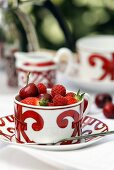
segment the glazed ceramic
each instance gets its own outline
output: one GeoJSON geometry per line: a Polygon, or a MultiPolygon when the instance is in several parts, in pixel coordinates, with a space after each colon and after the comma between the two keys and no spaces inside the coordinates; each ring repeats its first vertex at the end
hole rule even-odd
{"type": "Polygon", "coordinates": [[[15,53],[16,61],[16,67],[18,75],[18,84],[20,87],[24,87],[26,85],[27,77],[27,73],[30,72],[31,72],[31,74],[29,80],[31,82],[37,84],[42,82],[43,83],[49,88],[51,88],[56,82],[56,73],[57,71],[60,67],[61,59],[65,56],[65,60],[67,60],[66,65],[64,70],[62,65],[62,72],[67,72],[71,67],[72,57],[69,61],[70,56],[68,54],[66,57],[66,51],[69,51],[65,48],[63,48],[54,53],[50,52],[45,50],[44,51],[32,52],[26,52],[28,53],[22,52],[17,52],[15,53]]]}
{"type": "Polygon", "coordinates": [[[82,126],[82,120],[87,114],[89,110],[90,102],[90,96],[86,93],[85,96],[83,100],[77,103],[71,105],[52,107],[27,105],[20,102],[18,96],[16,96],[15,101],[15,131],[16,131],[15,135],[18,142],[31,143],[42,143],[40,144],[47,143],[54,143],[65,138],[77,136],[81,136],[82,126]],[[88,103],[87,107],[84,111],[84,99],[86,99],[88,103]]]}
{"type": "MultiPolygon", "coordinates": [[[[52,144],[42,145],[34,143],[20,143],[16,141],[15,134],[15,121],[14,123],[15,118],[14,115],[7,115],[9,116],[1,117],[0,120],[2,123],[0,125],[0,129],[1,133],[0,137],[0,141],[15,145],[17,145],[37,149],[56,151],[73,150],[78,149],[92,145],[94,143],[95,143],[104,138],[104,136],[94,137],[85,140],[81,140],[79,143],[77,140],[73,140],[64,142],[60,142],[60,143],[54,145],[52,144]]],[[[89,116],[85,116],[82,123],[82,133],[83,135],[88,134],[98,133],[102,132],[106,132],[108,131],[108,127],[107,124],[106,124],[100,120],[89,116]]]]}

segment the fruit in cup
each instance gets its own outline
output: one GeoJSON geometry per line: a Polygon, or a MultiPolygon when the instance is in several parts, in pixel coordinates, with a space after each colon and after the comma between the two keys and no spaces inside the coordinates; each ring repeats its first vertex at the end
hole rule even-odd
{"type": "Polygon", "coordinates": [[[19,97],[20,95],[21,99],[24,99],[28,97],[34,97],[38,96],[38,89],[34,83],[30,83],[28,84],[30,72],[29,74],[28,72],[27,77],[27,85],[24,87],[19,91],[19,97]]]}
{"type": "Polygon", "coordinates": [[[42,83],[39,83],[37,86],[39,94],[46,94],[47,90],[46,86],[42,83]]]}
{"type": "Polygon", "coordinates": [[[61,94],[59,95],[64,96],[66,95],[66,89],[63,85],[57,84],[59,85],[54,85],[51,90],[51,94],[53,98],[55,95],[61,94]]]}
{"type": "Polygon", "coordinates": [[[107,102],[109,103],[106,103],[103,109],[103,114],[104,114],[106,118],[114,118],[114,104],[111,102],[107,102]]]}
{"type": "MultiPolygon", "coordinates": [[[[50,93],[47,92],[47,88],[46,87],[43,83],[39,83],[37,86],[33,83],[29,83],[28,85],[28,80],[27,80],[27,85],[23,88],[21,89],[19,93],[19,97],[23,100],[20,101],[25,104],[38,106],[63,106],[73,104],[78,102],[81,101],[84,96],[85,93],[80,94],[80,89],[77,93],[69,92],[67,94],[66,89],[63,85],[61,85],[59,84],[52,87],[52,90],[51,88],[50,93]]],[[[27,79],[29,78],[29,73],[27,78],[27,79]]]]}
{"type": "Polygon", "coordinates": [[[33,83],[31,83],[25,86],[25,87],[20,90],[19,95],[22,99],[24,99],[28,97],[34,97],[38,96],[38,90],[35,84],[33,83]]]}
{"type": "Polygon", "coordinates": [[[67,105],[67,99],[61,95],[59,94],[57,95],[55,95],[53,99],[53,102],[54,106],[62,106],[67,105]]]}
{"type": "Polygon", "coordinates": [[[20,101],[23,103],[29,105],[35,105],[33,106],[39,105],[39,99],[36,97],[28,97],[20,101]]]}
{"type": "Polygon", "coordinates": [[[104,93],[102,94],[98,94],[95,99],[95,102],[98,108],[103,108],[106,103],[108,102],[112,102],[112,98],[110,94],[104,93]]]}

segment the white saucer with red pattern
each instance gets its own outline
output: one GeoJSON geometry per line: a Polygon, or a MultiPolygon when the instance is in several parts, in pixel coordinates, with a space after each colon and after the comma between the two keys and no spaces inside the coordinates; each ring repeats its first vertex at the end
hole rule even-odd
{"type": "MultiPolygon", "coordinates": [[[[0,118],[0,140],[4,142],[6,142],[10,144],[20,145],[21,146],[30,147],[38,149],[47,150],[54,150],[58,151],[67,150],[73,150],[78,149],[89,146],[90,145],[98,141],[104,137],[96,137],[84,140],[82,140],[79,144],[79,141],[75,140],[71,141],[61,142],[57,144],[53,145],[47,144],[48,145],[43,145],[32,143],[17,143],[15,137],[15,130],[14,119],[14,115],[10,115],[8,116],[7,116],[0,118]]],[[[95,133],[104,132],[108,131],[108,126],[106,124],[99,120],[89,116],[86,116],[83,121],[82,128],[82,133],[83,135],[88,134],[95,133]]]]}

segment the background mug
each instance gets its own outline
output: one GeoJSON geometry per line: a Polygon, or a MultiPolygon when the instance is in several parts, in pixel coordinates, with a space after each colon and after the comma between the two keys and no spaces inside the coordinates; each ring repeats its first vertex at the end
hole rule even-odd
{"type": "MultiPolygon", "coordinates": [[[[74,61],[73,56],[71,53],[71,52],[68,48],[66,51],[66,55],[70,57],[70,61],[69,73],[70,71],[70,70],[77,69],[78,71],[78,76],[81,80],[88,81],[95,81],[112,82],[114,79],[114,36],[110,35],[97,35],[99,36],[95,36],[80,38],[76,43],[76,47],[78,59],[78,62],[74,61]]],[[[76,76],[76,73],[75,74],[76,76]]]]}
{"type": "Polygon", "coordinates": [[[56,82],[56,73],[58,69],[62,69],[62,72],[67,73],[67,72],[69,69],[72,62],[72,57],[70,61],[69,59],[69,55],[67,55],[65,58],[64,55],[66,55],[66,51],[69,54],[68,49],[64,48],[63,48],[54,53],[53,53],[49,51],[28,52],[17,52],[15,53],[16,61],[16,68],[18,76],[18,84],[20,87],[24,87],[26,85],[27,77],[27,73],[30,72],[31,72],[30,78],[29,81],[36,84],[36,85],[41,82],[45,84],[48,88],[51,88],[56,82]],[[61,64],[61,60],[63,61],[64,59],[68,61],[65,62],[65,64],[64,66],[62,61],[62,66],[61,64]]]}

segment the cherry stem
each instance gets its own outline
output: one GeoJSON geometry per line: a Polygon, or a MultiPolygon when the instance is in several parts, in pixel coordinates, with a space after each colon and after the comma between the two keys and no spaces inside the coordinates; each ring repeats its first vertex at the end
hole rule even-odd
{"type": "Polygon", "coordinates": [[[30,72],[28,72],[27,75],[27,80],[26,84],[28,85],[29,81],[30,72]]]}

